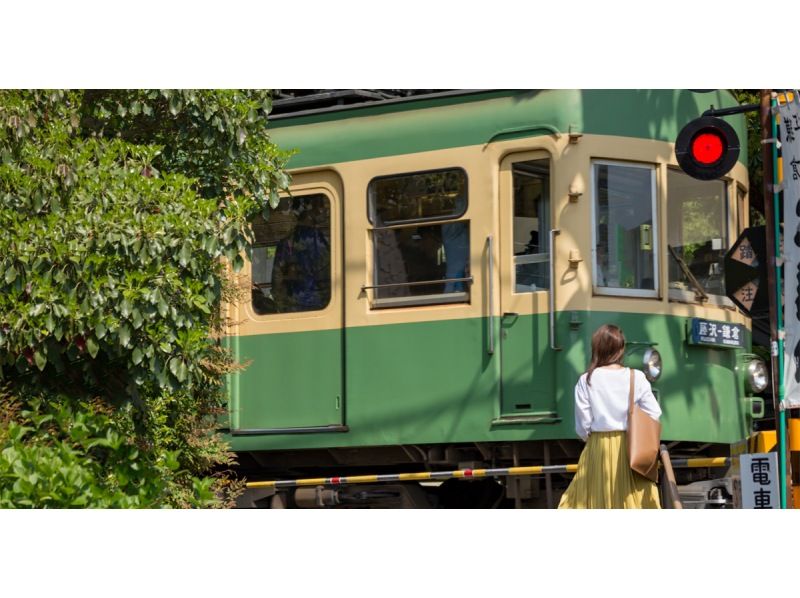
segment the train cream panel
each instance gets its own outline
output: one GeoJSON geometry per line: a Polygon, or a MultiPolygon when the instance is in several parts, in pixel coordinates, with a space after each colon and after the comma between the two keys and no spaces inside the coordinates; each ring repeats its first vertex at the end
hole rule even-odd
{"type": "MultiPolygon", "coordinates": [[[[331,298],[324,310],[258,315],[250,304],[251,265],[248,259],[238,281],[244,290],[239,306],[229,306],[229,315],[235,323],[233,333],[241,336],[482,317],[509,312],[524,314],[547,313],[551,307],[549,292],[514,292],[513,229],[513,169],[516,162],[547,161],[549,165],[550,228],[560,231],[554,238],[553,289],[555,310],[621,311],[646,314],[659,313],[748,324],[748,320],[724,301],[701,303],[669,297],[668,264],[670,259],[665,240],[668,223],[667,184],[670,169],[677,168],[672,143],[616,136],[560,134],[355,161],[293,171],[292,195],[324,194],[331,204],[331,298]],[[368,217],[367,192],[370,182],[377,177],[452,168],[464,169],[468,183],[467,210],[458,220],[469,222],[470,302],[375,308],[373,283],[374,227],[368,217]],[[639,297],[598,293],[593,278],[593,167],[599,163],[647,167],[654,173],[655,211],[653,239],[658,276],[654,297],[639,297]]],[[[738,213],[747,203],[747,169],[738,161],[724,183],[727,197],[727,235],[730,242],[747,223],[747,215],[738,213]]]]}

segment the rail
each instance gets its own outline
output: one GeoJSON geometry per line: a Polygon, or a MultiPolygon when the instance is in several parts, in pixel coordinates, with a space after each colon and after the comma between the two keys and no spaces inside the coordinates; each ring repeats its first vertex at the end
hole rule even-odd
{"type": "Polygon", "coordinates": [[[471,276],[467,277],[438,279],[433,280],[408,282],[393,283],[389,283],[374,285],[362,285],[361,289],[362,291],[374,289],[415,286],[441,284],[456,282],[466,282],[472,284],[475,279],[471,276]]]}

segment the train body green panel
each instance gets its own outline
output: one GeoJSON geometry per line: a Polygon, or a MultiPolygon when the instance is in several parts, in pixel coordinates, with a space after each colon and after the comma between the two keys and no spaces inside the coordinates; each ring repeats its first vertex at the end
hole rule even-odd
{"type": "MultiPolygon", "coordinates": [[[[732,96],[722,91],[700,94],[684,90],[542,90],[499,92],[361,108],[311,116],[280,119],[270,124],[270,136],[281,148],[301,150],[291,159],[290,168],[297,168],[488,143],[492,141],[574,131],[586,134],[611,135],[673,142],[681,128],[711,106],[727,107],[736,105],[732,96]]],[[[747,139],[741,118],[731,122],[741,139],[747,139]]],[[[747,148],[744,143],[738,160],[747,164],[747,148]]]]}
{"type": "Polygon", "coordinates": [[[240,377],[236,385],[240,397],[231,413],[231,419],[239,429],[270,429],[315,427],[341,424],[342,416],[341,402],[343,383],[342,354],[342,333],[339,329],[322,331],[236,337],[232,338],[240,363],[251,364],[240,377]]]}
{"type": "MultiPolygon", "coordinates": [[[[745,415],[743,382],[736,364],[744,350],[690,346],[686,339],[687,318],[659,315],[577,311],[558,313],[557,332],[561,347],[549,360],[519,357],[523,343],[499,344],[493,356],[487,352],[487,319],[454,320],[345,329],[345,361],[339,360],[332,331],[298,333],[303,339],[289,339],[290,335],[265,335],[240,338],[241,358],[254,360],[232,387],[231,410],[241,427],[288,428],[345,423],[350,429],[345,433],[274,434],[259,436],[236,436],[230,436],[234,450],[243,451],[442,443],[481,442],[577,438],[574,429],[573,386],[589,361],[591,332],[605,322],[622,326],[630,346],[654,343],[662,355],[664,375],[652,385],[663,410],[663,439],[728,444],[747,437],[751,423],[745,415]],[[524,416],[525,409],[514,409],[527,399],[532,417],[550,411],[555,415],[538,423],[503,422],[503,416],[524,416]],[[342,413],[336,409],[336,380],[345,365],[342,413]],[[514,369],[503,373],[504,365],[514,369]]],[[[548,315],[519,316],[519,325],[539,336],[547,337],[548,315]]],[[[502,325],[497,318],[497,338],[502,339],[502,325]]]]}

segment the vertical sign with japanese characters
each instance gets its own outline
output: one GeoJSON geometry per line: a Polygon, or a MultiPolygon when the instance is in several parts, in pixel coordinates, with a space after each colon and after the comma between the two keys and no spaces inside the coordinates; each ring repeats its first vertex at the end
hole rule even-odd
{"type": "Polygon", "coordinates": [[[786,338],[785,343],[784,381],[785,395],[783,406],[787,408],[800,408],[800,98],[796,89],[793,94],[781,94],[781,101],[778,106],[780,117],[779,124],[783,165],[784,229],[784,265],[785,297],[784,306],[786,338]]]}
{"type": "Polygon", "coordinates": [[[742,495],[742,508],[769,509],[780,509],[780,500],[778,486],[778,468],[777,453],[760,453],[758,454],[743,454],[739,457],[742,495]]]}

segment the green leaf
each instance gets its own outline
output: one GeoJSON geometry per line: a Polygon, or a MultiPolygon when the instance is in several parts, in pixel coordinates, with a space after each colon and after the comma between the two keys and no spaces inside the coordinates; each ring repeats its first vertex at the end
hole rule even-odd
{"type": "Polygon", "coordinates": [[[99,350],[99,345],[95,338],[89,335],[86,339],[86,347],[89,353],[93,359],[96,357],[99,350]]]}
{"type": "Polygon", "coordinates": [[[34,360],[36,365],[40,371],[44,370],[47,364],[47,359],[43,352],[37,349],[34,353],[34,360]]]}
{"type": "Polygon", "coordinates": [[[118,334],[119,339],[122,345],[127,348],[129,344],[131,336],[131,332],[129,326],[126,324],[122,324],[119,329],[118,334]]]}
{"type": "Polygon", "coordinates": [[[132,362],[136,365],[137,365],[142,362],[144,356],[142,351],[141,351],[138,347],[133,350],[132,355],[132,362]]]}
{"type": "Polygon", "coordinates": [[[159,313],[161,317],[166,317],[168,310],[168,306],[166,302],[163,297],[164,296],[159,295],[159,299],[157,307],[159,313]]]}
{"type": "Polygon", "coordinates": [[[5,283],[11,284],[16,278],[18,274],[16,268],[12,265],[6,270],[5,275],[5,283]]]}
{"type": "Polygon", "coordinates": [[[194,296],[193,301],[194,305],[202,311],[207,314],[212,313],[206,302],[204,297],[198,296],[194,296]]]}
{"type": "Polygon", "coordinates": [[[104,338],[106,334],[107,330],[105,326],[102,322],[99,322],[95,327],[95,333],[97,338],[100,339],[104,338]]]}
{"type": "Polygon", "coordinates": [[[176,375],[178,381],[183,382],[187,379],[187,367],[185,361],[181,360],[180,359],[176,375]]]}
{"type": "Polygon", "coordinates": [[[181,249],[179,253],[179,262],[182,267],[186,267],[190,260],[192,255],[190,243],[184,242],[181,249]]]}
{"type": "Polygon", "coordinates": [[[47,330],[49,333],[53,333],[53,332],[55,328],[55,322],[52,311],[50,311],[47,315],[45,322],[45,326],[47,330]]]}
{"type": "Polygon", "coordinates": [[[233,261],[233,268],[234,272],[240,272],[244,265],[244,260],[241,255],[236,255],[233,261]]]}
{"type": "Polygon", "coordinates": [[[176,116],[180,110],[180,98],[176,95],[170,96],[168,108],[170,113],[174,116],[176,116]]]}

